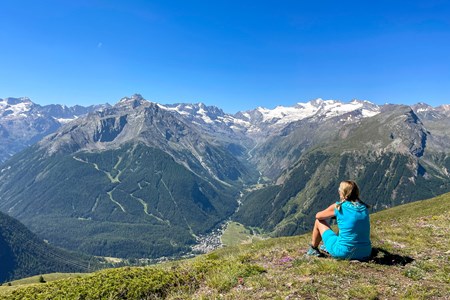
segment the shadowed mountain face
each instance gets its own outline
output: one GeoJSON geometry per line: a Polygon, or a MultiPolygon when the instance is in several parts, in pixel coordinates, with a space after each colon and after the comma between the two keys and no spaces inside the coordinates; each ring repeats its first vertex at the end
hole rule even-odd
{"type": "Polygon", "coordinates": [[[0,273],[0,283],[11,280],[29,276],[54,272],[85,272],[89,271],[89,258],[84,257],[73,253],[68,253],[64,251],[53,247],[44,242],[31,232],[22,224],[16,220],[0,212],[0,260],[1,264],[0,273]]]}
{"type": "Polygon", "coordinates": [[[209,232],[231,217],[244,224],[262,228],[277,235],[291,235],[310,229],[314,214],[337,199],[337,186],[342,179],[354,179],[361,185],[363,199],[378,210],[450,191],[449,178],[450,161],[447,128],[440,126],[441,122],[450,122],[445,109],[394,105],[377,106],[366,101],[353,101],[349,103],[320,99],[290,107],[278,107],[272,110],[261,109],[230,115],[217,108],[198,104],[162,105],[146,101],[139,94],[123,99],[115,105],[69,122],[31,147],[11,158],[0,169],[0,209],[19,219],[41,236],[58,245],[98,255],[126,257],[156,257],[179,254],[189,250],[199,236],[209,232]]]}

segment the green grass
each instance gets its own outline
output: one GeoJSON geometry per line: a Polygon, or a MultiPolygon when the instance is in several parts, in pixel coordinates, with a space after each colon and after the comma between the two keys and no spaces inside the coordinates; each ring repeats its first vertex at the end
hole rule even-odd
{"type": "Polygon", "coordinates": [[[300,236],[271,239],[256,242],[249,244],[226,247],[213,252],[193,259],[174,262],[151,267],[111,269],[100,271],[86,277],[67,279],[17,289],[6,295],[4,299],[153,299],[157,298],[178,299],[383,299],[445,299],[450,293],[450,193],[433,199],[405,205],[377,213],[371,216],[373,246],[378,249],[377,255],[369,262],[340,261],[329,258],[306,257],[304,254],[310,240],[309,234],[300,236]]]}
{"type": "MultiPolygon", "coordinates": [[[[78,277],[82,277],[86,276],[86,273],[52,273],[48,274],[42,275],[45,281],[49,282],[62,279],[78,277]]],[[[41,275],[38,275],[30,277],[13,281],[10,282],[12,286],[16,286],[30,284],[39,283],[39,279],[41,275]]],[[[2,285],[8,285],[8,283],[4,284],[2,285]]]]}
{"type": "MultiPolygon", "coordinates": [[[[23,288],[28,286],[39,285],[44,284],[40,282],[40,274],[35,276],[29,277],[4,283],[0,287],[0,296],[4,296],[9,295],[15,290],[19,288],[23,288]]],[[[42,275],[46,283],[50,282],[63,279],[75,278],[84,277],[90,275],[87,273],[51,273],[42,275]]]]}
{"type": "Polygon", "coordinates": [[[234,246],[245,243],[249,243],[263,239],[264,237],[263,235],[257,234],[257,230],[255,230],[248,228],[241,224],[237,222],[229,222],[221,238],[222,243],[227,246],[234,246]]]}

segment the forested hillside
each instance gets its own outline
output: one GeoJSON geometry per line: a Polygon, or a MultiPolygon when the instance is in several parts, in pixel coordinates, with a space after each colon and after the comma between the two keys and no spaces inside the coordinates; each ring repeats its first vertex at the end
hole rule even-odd
{"type": "Polygon", "coordinates": [[[88,272],[98,268],[98,264],[97,260],[88,256],[72,253],[50,246],[31,232],[22,224],[16,220],[0,212],[0,283],[11,280],[34,275],[55,272],[88,272]]]}
{"type": "Polygon", "coordinates": [[[20,218],[38,234],[63,247],[102,256],[129,257],[139,258],[169,256],[190,250],[188,246],[195,242],[193,234],[203,234],[234,211],[236,204],[233,196],[236,192],[230,187],[214,186],[190,172],[183,166],[175,162],[172,157],[162,151],[139,144],[124,144],[121,148],[100,152],[81,152],[68,156],[57,155],[47,158],[40,152],[35,152],[31,149],[14,158],[14,162],[29,158],[31,152],[35,157],[35,165],[30,169],[15,172],[9,186],[2,186],[4,205],[14,206],[11,211],[20,218]],[[26,202],[19,199],[32,199],[26,202]],[[24,191],[23,186],[29,186],[24,191]]]}

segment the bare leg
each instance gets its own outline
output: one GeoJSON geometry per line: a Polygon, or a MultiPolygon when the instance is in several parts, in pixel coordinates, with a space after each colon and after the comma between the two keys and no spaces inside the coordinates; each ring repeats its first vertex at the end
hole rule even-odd
{"type": "Polygon", "coordinates": [[[316,219],[312,233],[312,237],[311,246],[316,248],[316,246],[317,248],[322,240],[322,235],[326,230],[331,229],[327,221],[323,220],[318,220],[316,219]]]}

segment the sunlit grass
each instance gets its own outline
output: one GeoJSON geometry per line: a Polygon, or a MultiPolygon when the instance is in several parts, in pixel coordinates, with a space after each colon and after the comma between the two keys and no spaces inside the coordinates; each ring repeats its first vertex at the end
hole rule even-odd
{"type": "Polygon", "coordinates": [[[245,243],[249,243],[263,239],[263,236],[258,234],[251,229],[247,228],[243,225],[239,223],[235,222],[229,222],[221,238],[222,243],[227,246],[232,246],[241,244],[245,243]]]}

